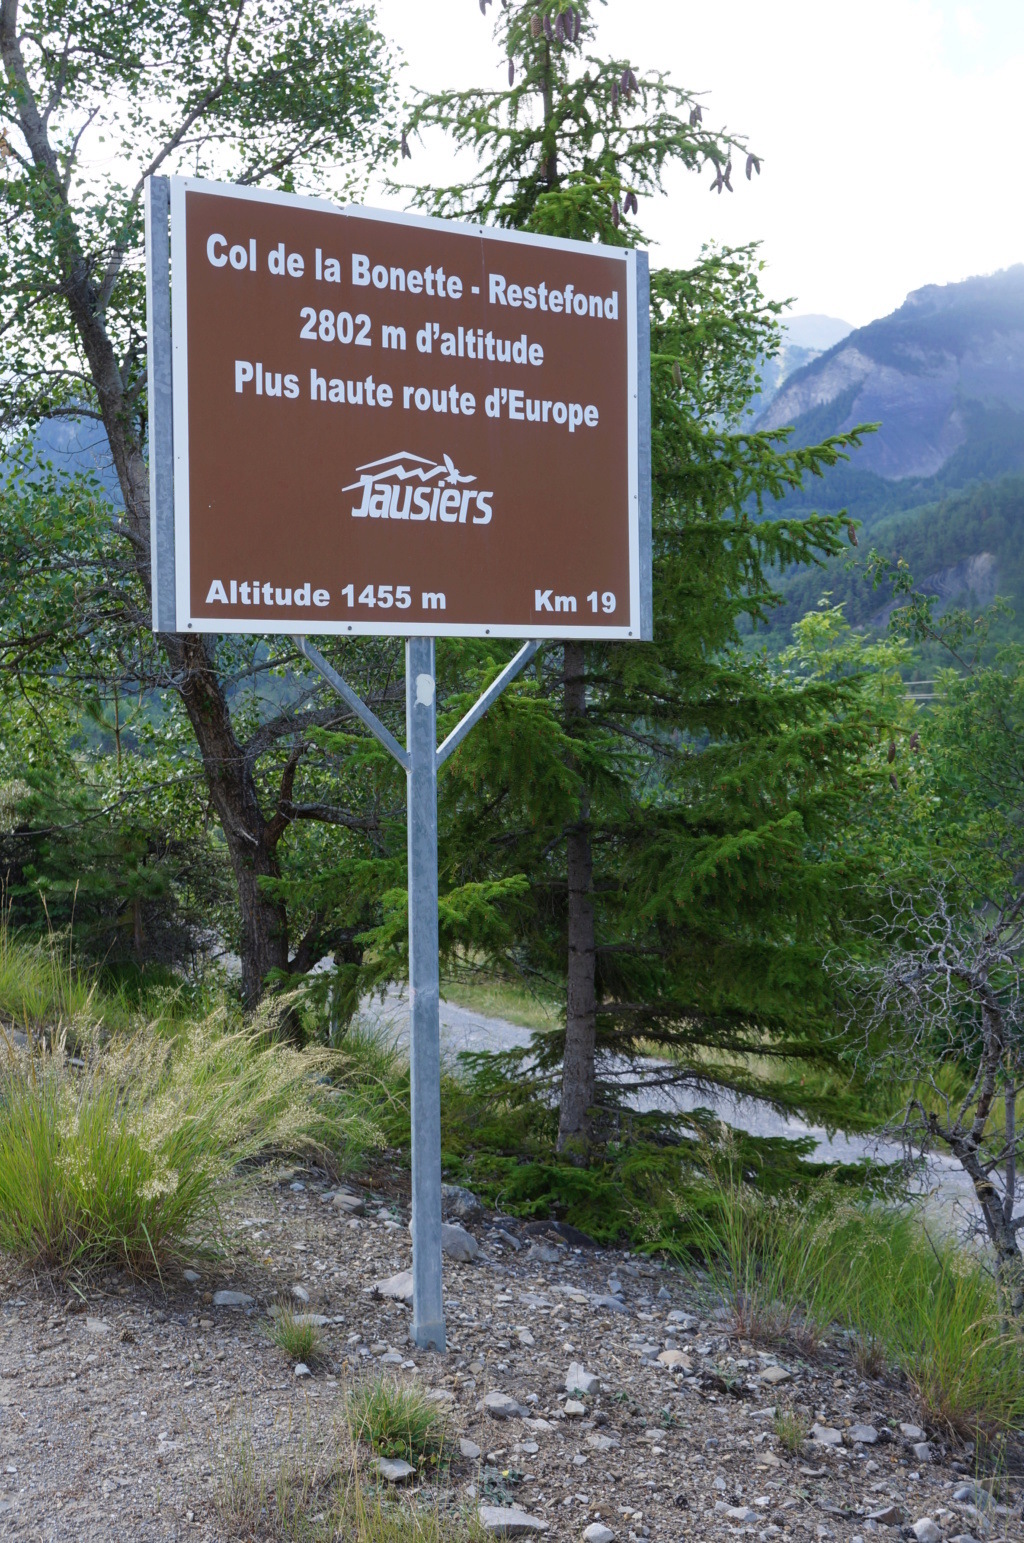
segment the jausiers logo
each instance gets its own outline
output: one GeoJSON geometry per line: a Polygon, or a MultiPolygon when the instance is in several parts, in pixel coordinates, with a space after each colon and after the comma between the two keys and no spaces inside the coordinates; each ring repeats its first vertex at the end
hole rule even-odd
{"type": "Polygon", "coordinates": [[[447,453],[440,462],[403,452],[357,467],[358,480],[342,491],[362,491],[361,503],[351,509],[352,517],[485,525],[491,522],[493,492],[462,486],[477,482],[477,477],[459,472],[447,453]]]}

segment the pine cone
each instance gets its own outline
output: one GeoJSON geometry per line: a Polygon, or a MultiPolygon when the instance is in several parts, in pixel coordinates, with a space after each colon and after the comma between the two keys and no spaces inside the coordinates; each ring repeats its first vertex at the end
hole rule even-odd
{"type": "Polygon", "coordinates": [[[896,745],[894,741],[890,741],[888,748],[887,757],[889,764],[893,763],[896,757],[896,745]]]}
{"type": "Polygon", "coordinates": [[[554,41],[554,31],[549,14],[545,15],[543,23],[545,35],[549,41],[554,41]]]}
{"type": "Polygon", "coordinates": [[[847,526],[847,533],[850,544],[856,547],[859,543],[856,529],[852,521],[847,526]]]}
{"type": "Polygon", "coordinates": [[[691,127],[696,127],[702,123],[702,109],[699,105],[695,105],[691,110],[689,117],[689,123],[691,127]]]}
{"type": "Polygon", "coordinates": [[[510,88],[514,85],[515,69],[514,63],[510,58],[508,65],[508,83],[510,88]]]}
{"type": "Polygon", "coordinates": [[[683,382],[681,369],[678,361],[673,361],[672,368],[672,374],[673,380],[677,388],[681,389],[683,382]]]}
{"type": "Polygon", "coordinates": [[[618,201],[613,198],[612,205],[612,217],[614,226],[618,228],[620,221],[620,213],[618,201]]]}
{"type": "Polygon", "coordinates": [[[914,753],[918,752],[920,745],[919,732],[915,730],[911,736],[909,742],[909,747],[914,753]]]}
{"type": "Polygon", "coordinates": [[[401,155],[403,159],[411,158],[411,153],[404,131],[401,137],[401,155]]]}
{"type": "Polygon", "coordinates": [[[561,43],[565,41],[565,26],[562,14],[560,12],[556,19],[554,31],[555,31],[555,40],[561,43]]]}
{"type": "Polygon", "coordinates": [[[759,159],[752,153],[747,155],[746,166],[746,177],[749,182],[752,178],[752,172],[756,171],[760,176],[760,164],[759,159]]]}
{"type": "Polygon", "coordinates": [[[895,792],[899,792],[899,784],[895,773],[891,773],[889,779],[891,786],[895,792]]]}
{"type": "Polygon", "coordinates": [[[574,20],[573,25],[573,41],[579,41],[581,30],[581,12],[578,10],[573,10],[573,16],[574,20]]]}
{"type": "Polygon", "coordinates": [[[530,25],[530,29],[531,35],[534,39],[538,38],[542,30],[543,26],[541,19],[538,15],[534,14],[531,18],[530,25]]]}

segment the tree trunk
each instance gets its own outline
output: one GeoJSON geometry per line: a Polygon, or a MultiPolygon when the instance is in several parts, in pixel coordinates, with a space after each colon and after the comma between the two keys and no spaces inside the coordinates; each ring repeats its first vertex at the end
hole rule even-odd
{"type": "MultiPolygon", "coordinates": [[[[593,868],[588,799],[585,793],[581,797],[579,822],[567,834],[568,944],[566,1033],[557,1148],[583,1161],[595,1094],[596,994],[596,960],[593,891],[593,868]]],[[[581,643],[565,644],[563,681],[565,726],[571,734],[586,711],[584,653],[581,643]]]]}

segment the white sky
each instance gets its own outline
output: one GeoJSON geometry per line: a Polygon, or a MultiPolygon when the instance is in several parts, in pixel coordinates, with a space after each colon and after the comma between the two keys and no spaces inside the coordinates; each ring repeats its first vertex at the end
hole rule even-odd
{"type": "MultiPolygon", "coordinates": [[[[636,69],[662,68],[681,86],[707,92],[705,122],[744,134],[763,159],[761,182],[734,177],[735,195],[708,193],[708,175],[677,174],[661,204],[640,210],[656,264],[687,263],[707,239],[734,244],[761,239],[769,295],[794,299],[796,313],[823,312],[859,325],[896,308],[910,289],[987,272],[1024,260],[1024,213],[1018,157],[1024,96],[1024,0],[799,0],[608,0],[595,51],[629,59],[636,69]]],[[[407,82],[429,89],[501,82],[505,70],[491,36],[493,8],[485,22],[475,0],[375,0],[380,24],[405,55],[407,82]]],[[[454,168],[443,145],[403,164],[405,175],[447,177],[454,168]]]]}

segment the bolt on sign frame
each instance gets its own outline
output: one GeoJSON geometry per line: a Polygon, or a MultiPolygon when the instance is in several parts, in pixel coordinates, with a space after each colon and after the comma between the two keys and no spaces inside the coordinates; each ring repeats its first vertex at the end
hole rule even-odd
{"type": "Polygon", "coordinates": [[[643,639],[652,637],[649,298],[647,253],[439,221],[192,179],[150,177],[145,188],[153,631],[293,635],[301,652],[407,772],[412,1153],[413,1337],[418,1345],[446,1348],[442,1290],[437,822],[437,770],[547,639],[643,639]],[[406,743],[404,747],[309,640],[317,636],[397,635],[406,638],[406,743]],[[527,640],[461,721],[437,746],[435,639],[441,635],[527,640]]]}

